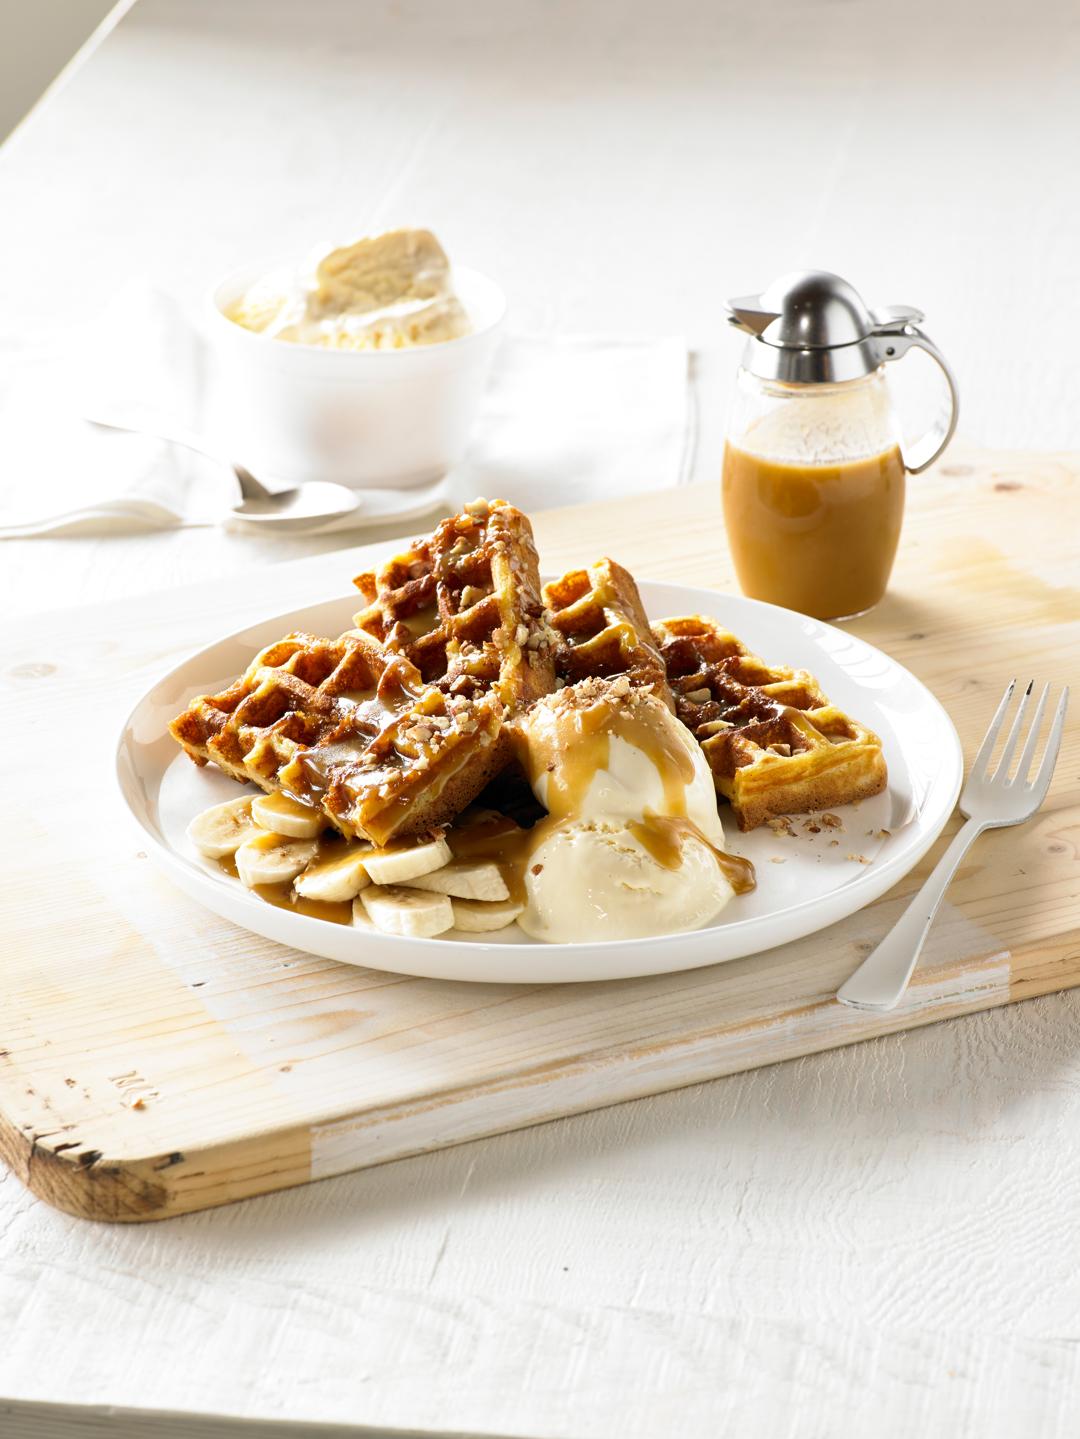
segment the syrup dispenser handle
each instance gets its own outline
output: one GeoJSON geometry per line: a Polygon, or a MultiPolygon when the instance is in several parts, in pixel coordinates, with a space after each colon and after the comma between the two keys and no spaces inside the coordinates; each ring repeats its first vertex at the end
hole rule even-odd
{"type": "Polygon", "coordinates": [[[956,378],[941,351],[916,324],[901,320],[894,329],[887,324],[880,326],[876,331],[882,347],[882,358],[887,362],[899,359],[912,348],[921,348],[929,354],[944,374],[948,387],[950,404],[947,418],[937,423],[903,452],[905,468],[909,474],[917,474],[926,470],[943,452],[952,438],[956,428],[959,414],[959,396],[956,378]]]}

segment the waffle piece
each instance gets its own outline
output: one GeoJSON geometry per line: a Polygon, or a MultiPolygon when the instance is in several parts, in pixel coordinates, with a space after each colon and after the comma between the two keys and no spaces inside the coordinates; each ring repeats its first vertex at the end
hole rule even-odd
{"type": "Polygon", "coordinates": [[[319,808],[338,831],[381,845],[443,825],[457,815],[505,764],[504,709],[496,694],[450,694],[427,684],[406,657],[387,652],[364,635],[347,635],[332,641],[297,632],[263,649],[240,678],[218,694],[199,697],[169,725],[171,733],[198,764],[211,762],[240,781],[253,781],[269,792],[281,790],[319,808]]]}
{"type": "Polygon", "coordinates": [[[408,658],[425,680],[450,693],[472,696],[494,691],[512,716],[555,688],[553,653],[555,639],[546,623],[540,592],[538,561],[530,523],[522,512],[501,500],[477,500],[374,573],[360,574],[354,581],[367,605],[354,619],[356,629],[408,658]]]}
{"type": "Polygon", "coordinates": [[[698,739],[710,763],[718,792],[729,800],[740,830],[747,831],[774,816],[832,808],[874,795],[886,787],[887,771],[879,737],[829,703],[812,675],[805,671],[767,665],[713,620],[698,615],[664,620],[653,627],[675,697],[676,713],[698,739]]]}
{"type": "Polygon", "coordinates": [[[652,685],[656,693],[669,707],[674,708],[665,668],[632,574],[612,560],[605,557],[587,569],[571,571],[543,588],[551,625],[560,637],[556,657],[556,671],[561,680],[569,685],[585,678],[627,675],[634,683],[652,685]]]}

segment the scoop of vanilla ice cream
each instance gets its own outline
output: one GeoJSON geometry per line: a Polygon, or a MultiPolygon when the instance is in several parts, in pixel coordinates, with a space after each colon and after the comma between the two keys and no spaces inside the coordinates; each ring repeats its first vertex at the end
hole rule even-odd
{"type": "Polygon", "coordinates": [[[525,763],[536,796],[551,813],[538,826],[525,877],[526,909],[517,923],[532,937],[555,943],[625,940],[701,928],[721,910],[735,892],[710,847],[723,848],[724,838],[711,771],[698,743],[660,700],[649,692],[614,688],[614,681],[589,681],[538,703],[526,718],[523,730],[525,763]],[[679,821],[674,863],[663,864],[641,838],[651,819],[679,821]]]}
{"type": "Polygon", "coordinates": [[[662,868],[624,824],[611,819],[568,822],[553,830],[533,852],[526,876],[527,906],[517,923],[531,937],[551,943],[580,943],[627,940],[697,929],[711,921],[734,893],[706,845],[690,836],[683,840],[681,865],[676,869],[662,868]]]}
{"type": "MultiPolygon", "coordinates": [[[[606,762],[596,767],[578,803],[578,819],[641,819],[646,810],[657,815],[684,814],[709,841],[722,848],[725,836],[718,811],[714,781],[704,752],[690,733],[660,700],[648,693],[634,696],[634,726],[624,734],[612,729],[606,733],[606,762]],[[682,781],[676,810],[671,807],[671,782],[661,771],[655,757],[667,749],[683,754],[691,778],[682,781]],[[648,751],[634,741],[635,731],[650,743],[648,751]]],[[[566,751],[582,741],[565,735],[566,721],[557,702],[551,705],[539,704],[529,717],[530,741],[540,753],[566,751]]],[[[549,809],[553,809],[549,771],[539,766],[531,784],[538,799],[549,809]]]]}
{"type": "Polygon", "coordinates": [[[362,240],[292,267],[278,267],[256,280],[243,295],[224,309],[228,318],[243,327],[275,339],[323,347],[356,350],[405,348],[455,339],[470,332],[469,318],[454,292],[448,258],[433,233],[425,230],[400,229],[362,240]]]}

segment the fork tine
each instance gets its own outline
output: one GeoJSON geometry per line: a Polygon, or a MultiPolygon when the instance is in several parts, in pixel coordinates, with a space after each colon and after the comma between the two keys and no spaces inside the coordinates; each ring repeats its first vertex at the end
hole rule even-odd
{"type": "Polygon", "coordinates": [[[1001,757],[992,777],[993,782],[1007,781],[1012,760],[1022,731],[1023,721],[1035,682],[1031,680],[1028,684],[1021,698],[1017,712],[1009,731],[1001,757]]]}
{"type": "Polygon", "coordinates": [[[1069,694],[1067,685],[1063,691],[1054,716],[1044,755],[1031,787],[1037,805],[1042,803],[1052,778],[1061,744],[1069,694]]]}
{"type": "Polygon", "coordinates": [[[1025,782],[1032,763],[1040,732],[1046,702],[1051,687],[1048,681],[1044,686],[1037,702],[1035,711],[1029,729],[1028,736],[1019,760],[1014,783],[1019,784],[1025,782]]]}
{"type": "Polygon", "coordinates": [[[1015,687],[1016,680],[1012,679],[1008,685],[972,764],[968,782],[980,779],[985,771],[1015,687]]]}

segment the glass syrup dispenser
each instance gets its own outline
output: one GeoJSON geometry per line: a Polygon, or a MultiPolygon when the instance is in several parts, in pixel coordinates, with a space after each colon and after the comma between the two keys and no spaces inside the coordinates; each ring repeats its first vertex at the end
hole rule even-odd
{"type": "Polygon", "coordinates": [[[923,314],[906,306],[870,310],[851,285],[828,271],[805,271],[781,276],[763,294],[729,301],[728,322],[748,334],[725,449],[722,486],[727,535],[740,584],[745,594],[825,619],[848,618],[871,609],[884,596],[901,532],[906,475],[922,472],[940,456],[954,434],[959,408],[956,381],[942,354],[918,326],[923,314]],[[948,385],[948,408],[936,425],[913,444],[905,447],[888,389],[887,366],[915,346],[926,350],[940,366],[948,385]]]}

